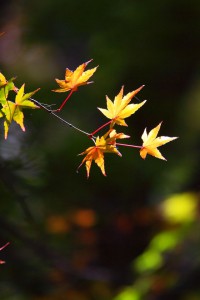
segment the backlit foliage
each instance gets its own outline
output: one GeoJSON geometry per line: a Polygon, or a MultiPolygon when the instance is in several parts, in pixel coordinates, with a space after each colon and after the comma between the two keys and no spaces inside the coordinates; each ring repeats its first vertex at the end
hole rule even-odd
{"type": "Polygon", "coordinates": [[[165,160],[164,158],[157,148],[162,145],[176,139],[176,137],[157,136],[160,129],[161,123],[147,134],[146,129],[142,135],[143,144],[139,145],[120,143],[117,140],[130,138],[130,136],[122,132],[117,132],[116,126],[128,126],[125,120],[132,115],[146,103],[146,100],[139,103],[130,103],[134,98],[142,89],[144,85],[124,95],[124,85],[112,102],[107,95],[106,97],[107,109],[102,108],[98,108],[103,115],[109,120],[91,133],[86,132],[69,123],[61,118],[54,112],[59,112],[64,106],[74,91],[76,91],[80,86],[92,83],[91,81],[88,81],[96,71],[97,67],[87,70],[85,70],[87,66],[92,60],[89,61],[82,64],[73,71],[67,68],[66,68],[64,80],[55,79],[59,87],[59,88],[52,91],[60,93],[69,92],[67,96],[58,109],[54,110],[49,109],[48,105],[44,105],[37,101],[31,98],[38,90],[24,94],[25,83],[19,88],[14,85],[14,78],[7,80],[5,76],[0,72],[0,101],[1,107],[0,112],[0,116],[4,121],[4,133],[5,139],[7,139],[10,126],[14,120],[19,125],[23,131],[25,131],[24,120],[24,109],[32,109],[41,108],[45,111],[58,118],[66,124],[78,131],[86,135],[94,144],[82,152],[81,155],[85,155],[79,167],[85,164],[86,166],[87,177],[89,178],[92,161],[94,161],[100,169],[103,175],[106,176],[104,157],[105,153],[116,154],[122,156],[118,148],[123,147],[137,148],[140,152],[140,155],[144,160],[148,154],[157,158],[165,160]],[[10,101],[10,93],[15,93],[15,101],[10,101]],[[101,135],[95,135],[104,129],[107,130],[101,135]]]}

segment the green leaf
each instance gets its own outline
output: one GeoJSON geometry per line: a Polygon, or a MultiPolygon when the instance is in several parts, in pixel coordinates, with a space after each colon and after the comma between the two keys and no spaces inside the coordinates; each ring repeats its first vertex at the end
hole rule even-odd
{"type": "MultiPolygon", "coordinates": [[[[6,103],[8,96],[8,95],[10,91],[14,91],[16,89],[14,84],[13,81],[16,78],[12,78],[7,81],[5,83],[4,81],[4,85],[0,78],[1,85],[0,83],[0,85],[1,89],[0,87],[0,102],[2,105],[6,104],[6,103]]],[[[2,75],[1,72],[0,74],[2,75]]],[[[0,77],[1,79],[1,75],[0,77]]]]}
{"type": "Polygon", "coordinates": [[[17,94],[15,98],[15,103],[11,101],[6,101],[4,105],[3,103],[3,107],[0,111],[0,117],[5,117],[4,125],[5,135],[5,139],[7,139],[9,128],[12,121],[14,121],[20,126],[23,131],[25,131],[24,120],[24,115],[22,110],[28,108],[34,109],[39,108],[39,107],[29,100],[25,100],[29,97],[39,90],[36,90],[30,93],[26,94],[24,94],[24,86],[26,85],[21,85],[23,86],[19,89],[17,94]]]}

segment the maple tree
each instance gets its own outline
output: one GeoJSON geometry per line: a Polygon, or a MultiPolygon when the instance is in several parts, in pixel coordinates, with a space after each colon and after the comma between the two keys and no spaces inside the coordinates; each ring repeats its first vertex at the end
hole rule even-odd
{"type": "Polygon", "coordinates": [[[49,105],[41,103],[31,97],[40,89],[28,93],[24,93],[25,83],[18,89],[14,83],[14,78],[7,80],[5,76],[0,72],[0,102],[1,106],[0,113],[0,118],[4,118],[4,133],[5,139],[7,139],[10,126],[13,121],[19,125],[24,132],[25,130],[23,109],[36,109],[41,108],[60,120],[67,125],[84,134],[95,144],[79,154],[85,156],[82,161],[77,170],[85,163],[87,175],[89,178],[92,161],[94,161],[100,169],[103,175],[106,176],[104,158],[105,153],[117,154],[119,156],[123,156],[117,148],[122,147],[138,148],[142,158],[145,159],[148,154],[157,158],[165,160],[164,158],[157,148],[177,138],[178,137],[165,137],[167,136],[156,137],[160,129],[161,123],[147,134],[146,128],[142,136],[143,145],[139,145],[119,143],[117,140],[121,139],[130,138],[130,136],[122,132],[118,133],[114,127],[118,125],[128,127],[128,126],[125,120],[132,115],[146,103],[146,100],[139,103],[130,103],[133,98],[143,89],[144,85],[124,95],[124,86],[122,86],[119,92],[112,102],[107,95],[106,98],[107,109],[102,108],[98,108],[101,113],[110,120],[99,127],[90,133],[86,132],[70,123],[59,116],[56,112],[58,112],[62,109],[75,90],[76,92],[80,86],[91,84],[93,81],[88,81],[98,68],[96,67],[85,71],[86,67],[93,60],[89,60],[79,66],[73,71],[67,68],[65,72],[65,80],[55,79],[60,88],[51,91],[60,93],[69,92],[69,93],[58,109],[52,110],[49,105]],[[9,100],[9,96],[12,91],[16,94],[15,101],[9,100]],[[96,134],[107,127],[109,127],[104,134],[96,136],[96,134]]]}

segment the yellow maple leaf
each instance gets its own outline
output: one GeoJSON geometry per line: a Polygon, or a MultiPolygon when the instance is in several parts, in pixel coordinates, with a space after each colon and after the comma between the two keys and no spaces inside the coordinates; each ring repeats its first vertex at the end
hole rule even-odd
{"type": "Polygon", "coordinates": [[[38,106],[28,99],[35,93],[40,89],[38,89],[32,92],[25,94],[24,93],[24,85],[25,87],[24,83],[20,89],[19,89],[15,98],[15,102],[14,102],[7,100],[5,104],[3,104],[3,108],[0,111],[0,117],[5,117],[4,125],[5,135],[5,139],[7,139],[8,131],[9,131],[9,127],[12,121],[14,121],[18,124],[19,124],[22,130],[25,131],[25,128],[23,123],[24,115],[22,111],[23,109],[30,108],[32,109],[39,108],[38,106]]]}
{"type": "Polygon", "coordinates": [[[146,100],[138,104],[129,104],[131,100],[144,86],[144,85],[139,88],[129,93],[123,97],[123,92],[124,88],[123,85],[119,93],[115,98],[113,103],[106,95],[107,103],[107,109],[99,108],[98,109],[109,119],[113,120],[112,124],[111,122],[111,128],[116,122],[116,124],[124,126],[128,126],[127,125],[124,120],[126,118],[130,116],[136,112],[141,106],[143,106],[146,101],[146,100]]]}
{"type": "Polygon", "coordinates": [[[8,81],[2,73],[0,73],[0,102],[2,105],[6,103],[8,95],[10,91],[17,91],[17,89],[14,84],[13,81],[16,79],[14,78],[9,79],[8,81]]]}
{"type": "Polygon", "coordinates": [[[147,154],[148,154],[160,159],[166,160],[157,148],[173,140],[177,139],[177,137],[173,137],[163,136],[157,137],[157,135],[160,129],[162,122],[161,123],[150,131],[148,135],[146,129],[144,131],[142,135],[143,144],[141,149],[140,152],[140,156],[144,159],[146,158],[147,154]]]}
{"type": "Polygon", "coordinates": [[[95,146],[90,147],[88,148],[83,152],[78,155],[86,155],[84,159],[82,161],[78,169],[85,163],[86,165],[87,177],[89,177],[91,165],[93,160],[98,166],[100,168],[103,175],[106,176],[104,162],[104,153],[114,153],[120,156],[122,156],[120,152],[117,150],[116,145],[116,139],[130,138],[129,137],[129,136],[122,133],[116,133],[115,129],[110,129],[105,135],[101,137],[97,137],[95,142],[95,146]]]}
{"type": "Polygon", "coordinates": [[[55,79],[60,88],[58,89],[52,90],[55,92],[65,92],[71,90],[76,91],[78,87],[82,85],[86,85],[91,83],[93,82],[88,82],[88,80],[93,74],[96,71],[97,67],[84,71],[86,67],[92,60],[89,61],[82,64],[74,71],[72,71],[67,68],[66,67],[65,78],[64,80],[55,79]]]}
{"type": "Polygon", "coordinates": [[[5,77],[1,72],[0,75],[0,88],[6,85],[7,83],[7,81],[5,77]]]}

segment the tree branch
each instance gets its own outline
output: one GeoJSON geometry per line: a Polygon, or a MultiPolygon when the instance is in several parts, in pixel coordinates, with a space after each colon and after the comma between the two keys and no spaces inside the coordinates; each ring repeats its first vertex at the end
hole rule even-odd
{"type": "Polygon", "coordinates": [[[36,100],[32,98],[30,98],[30,100],[50,114],[52,115],[63,123],[72,128],[86,135],[90,138],[93,139],[94,137],[89,133],[85,131],[84,131],[70,123],[64,119],[62,118],[52,110],[48,108],[43,104],[36,100]]]}

